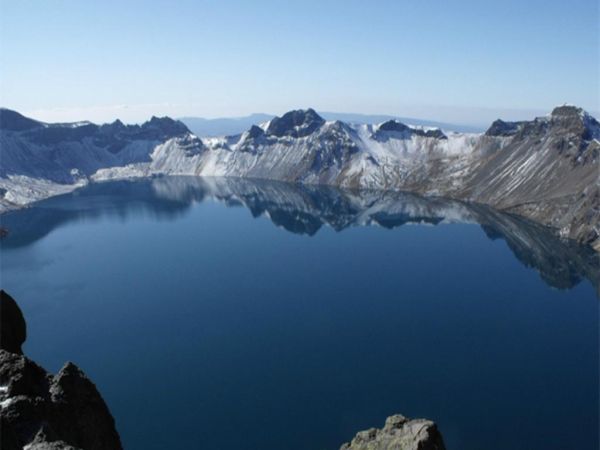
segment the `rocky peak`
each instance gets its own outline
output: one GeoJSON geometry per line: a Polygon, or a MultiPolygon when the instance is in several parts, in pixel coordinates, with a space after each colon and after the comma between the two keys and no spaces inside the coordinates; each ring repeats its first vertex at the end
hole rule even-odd
{"type": "Polygon", "coordinates": [[[242,134],[237,149],[242,152],[248,152],[255,153],[258,149],[260,143],[264,142],[265,132],[262,128],[256,125],[252,125],[249,130],[242,134]]]}
{"type": "Polygon", "coordinates": [[[512,136],[517,134],[524,122],[506,122],[500,119],[495,120],[484,134],[487,136],[512,136]]]}
{"type": "Polygon", "coordinates": [[[99,127],[99,132],[94,143],[102,147],[107,147],[112,153],[116,153],[122,149],[126,144],[132,140],[140,139],[147,140],[162,141],[177,137],[182,137],[190,134],[189,130],[182,122],[166,117],[161,118],[154,116],[149,120],[141,125],[126,125],[118,119],[109,124],[104,124],[99,127]]]}
{"type": "Polygon", "coordinates": [[[427,129],[415,128],[408,126],[398,120],[392,119],[380,124],[374,137],[381,139],[385,139],[381,132],[387,132],[398,133],[408,138],[414,135],[439,139],[447,139],[447,136],[438,128],[427,129]]]}
{"type": "Polygon", "coordinates": [[[418,129],[414,131],[416,134],[424,136],[439,139],[447,139],[447,136],[443,133],[441,129],[437,128],[433,128],[433,129],[422,130],[418,129]]]}
{"type": "Polygon", "coordinates": [[[560,134],[566,139],[578,138],[582,140],[582,146],[587,148],[587,142],[596,139],[600,139],[600,123],[591,115],[581,108],[570,105],[565,105],[554,108],[550,116],[550,122],[553,130],[557,135],[560,134]]]}
{"type": "Polygon", "coordinates": [[[485,133],[486,136],[518,136],[524,138],[535,135],[539,136],[548,132],[565,133],[571,133],[579,136],[585,139],[589,139],[593,137],[600,136],[600,124],[590,115],[581,108],[570,105],[563,105],[554,108],[549,116],[538,118],[528,121],[523,121],[507,122],[499,119],[493,122],[485,133]]]}
{"type": "Polygon", "coordinates": [[[115,121],[108,125],[109,126],[114,130],[124,130],[128,127],[119,119],[116,119],[115,121]]]}
{"type": "Polygon", "coordinates": [[[189,129],[181,122],[168,117],[160,117],[153,116],[150,120],[141,125],[141,129],[148,138],[153,139],[161,139],[181,136],[190,133],[189,129]]]}
{"type": "Polygon", "coordinates": [[[584,113],[583,109],[572,105],[563,105],[554,108],[551,113],[551,116],[556,118],[561,117],[581,117],[584,113]]]}
{"type": "Polygon", "coordinates": [[[377,129],[383,131],[396,132],[406,132],[410,131],[410,128],[406,125],[396,120],[388,120],[380,125],[377,129]]]}
{"type": "Polygon", "coordinates": [[[15,111],[8,109],[4,108],[0,108],[0,129],[10,131],[23,131],[41,127],[44,125],[41,122],[28,118],[15,111]]]}
{"type": "MultiPolygon", "coordinates": [[[[118,119],[113,122],[101,125],[99,128],[100,135],[101,134],[114,137],[114,136],[122,134],[127,133],[129,128],[118,119]]],[[[136,128],[140,128],[137,125],[136,128]]]]}
{"type": "Polygon", "coordinates": [[[600,125],[596,119],[582,108],[570,105],[562,105],[564,106],[559,106],[553,109],[550,115],[550,119],[554,122],[569,124],[581,124],[589,128],[595,128],[600,127],[600,125]]]}
{"type": "Polygon", "coordinates": [[[308,136],[321,127],[326,121],[321,117],[311,108],[304,110],[295,110],[288,112],[282,116],[272,119],[267,129],[267,134],[279,137],[285,136],[298,138],[308,136]]]}
{"type": "Polygon", "coordinates": [[[255,139],[259,137],[264,135],[264,130],[258,126],[256,125],[252,125],[250,129],[249,129],[247,133],[247,137],[251,139],[255,139]]]}

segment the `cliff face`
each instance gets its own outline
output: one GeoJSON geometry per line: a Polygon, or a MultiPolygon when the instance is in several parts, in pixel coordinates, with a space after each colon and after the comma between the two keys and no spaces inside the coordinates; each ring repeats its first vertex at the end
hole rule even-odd
{"type": "Polygon", "coordinates": [[[40,450],[61,449],[110,450],[122,450],[120,439],[115,427],[115,422],[99,392],[91,380],[75,365],[69,362],[55,375],[50,374],[21,353],[20,346],[25,340],[26,326],[21,312],[16,303],[3,289],[0,293],[2,339],[0,343],[0,406],[1,446],[2,450],[20,450],[24,448],[40,450]]]}

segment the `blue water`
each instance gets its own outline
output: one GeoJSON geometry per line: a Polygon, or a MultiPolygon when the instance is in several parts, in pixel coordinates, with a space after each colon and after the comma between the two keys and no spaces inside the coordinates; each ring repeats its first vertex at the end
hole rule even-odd
{"type": "MultiPolygon", "coordinates": [[[[175,179],[100,184],[0,218],[11,233],[2,242],[2,286],[20,303],[29,326],[25,353],[53,372],[68,360],[74,361],[95,381],[113,413],[126,449],[336,449],[360,430],[380,425],[393,413],[436,420],[449,450],[598,449],[599,303],[594,289],[599,262],[584,249],[568,247],[540,228],[511,217],[497,216],[488,223],[447,223],[437,203],[431,215],[405,215],[383,208],[366,221],[344,194],[331,189],[304,188],[266,183],[208,187],[196,180],[175,179]],[[516,245],[523,234],[534,238],[535,246],[516,245]]],[[[400,197],[396,202],[423,205],[426,200],[400,197]]]]}

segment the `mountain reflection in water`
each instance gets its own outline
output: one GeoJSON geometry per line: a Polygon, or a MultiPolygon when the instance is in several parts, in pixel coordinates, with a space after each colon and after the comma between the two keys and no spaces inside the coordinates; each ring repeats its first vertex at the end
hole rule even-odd
{"type": "Polygon", "coordinates": [[[313,236],[326,224],[338,232],[354,226],[379,226],[391,229],[407,224],[473,223],[479,224],[489,239],[503,239],[520,262],[537,270],[546,283],[554,288],[569,289],[585,279],[598,286],[600,279],[600,264],[598,256],[591,248],[560,239],[547,228],[516,216],[503,213],[486,206],[437,198],[428,198],[408,193],[376,191],[348,191],[326,186],[296,185],[273,181],[230,178],[160,177],[147,180],[121,181],[92,184],[73,193],[48,199],[23,210],[15,211],[0,216],[1,225],[9,230],[9,235],[2,240],[2,247],[9,248],[27,246],[67,223],[110,215],[124,218],[144,214],[160,219],[174,219],[185,213],[194,203],[212,199],[220,201],[229,206],[245,206],[254,217],[267,216],[275,225],[293,233],[309,236],[313,236]]]}

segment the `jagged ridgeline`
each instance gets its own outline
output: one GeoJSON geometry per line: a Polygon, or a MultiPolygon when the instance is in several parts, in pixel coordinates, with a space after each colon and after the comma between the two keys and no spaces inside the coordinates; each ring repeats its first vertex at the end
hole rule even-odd
{"type": "Polygon", "coordinates": [[[251,128],[242,134],[218,138],[200,138],[191,133],[183,123],[167,118],[154,118],[141,125],[125,125],[119,121],[103,125],[84,122],[65,124],[46,124],[5,109],[0,110],[0,134],[2,153],[0,161],[0,208],[8,209],[71,190],[90,182],[112,179],[166,175],[218,176],[269,179],[308,184],[322,184],[348,188],[406,191],[490,205],[497,209],[526,217],[551,228],[562,237],[570,238],[599,249],[600,189],[598,184],[600,124],[582,109],[572,106],[559,106],[547,116],[520,122],[495,121],[483,134],[456,133],[435,128],[409,126],[393,119],[377,125],[352,124],[338,121],[326,121],[312,109],[292,111],[251,128]]]}

